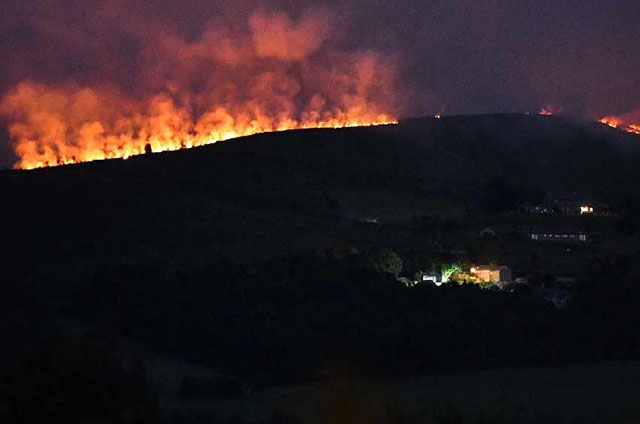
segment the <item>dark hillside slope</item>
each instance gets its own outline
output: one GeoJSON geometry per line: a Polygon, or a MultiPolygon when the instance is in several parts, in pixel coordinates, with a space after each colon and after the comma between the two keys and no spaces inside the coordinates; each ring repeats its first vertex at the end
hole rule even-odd
{"type": "Polygon", "coordinates": [[[366,226],[339,221],[340,205],[333,192],[336,188],[347,187],[352,191],[369,190],[399,194],[420,188],[407,156],[388,135],[392,128],[360,129],[343,130],[311,130],[262,135],[190,150],[136,157],[126,161],[114,160],[24,172],[0,171],[0,193],[4,206],[4,238],[10,246],[6,264],[18,273],[58,269],[64,274],[80,272],[99,263],[118,264],[161,259],[182,264],[205,263],[219,256],[229,257],[236,261],[245,261],[293,251],[309,250],[350,241],[357,244],[377,242],[386,238],[385,234],[372,235],[366,226]]]}
{"type": "Polygon", "coordinates": [[[603,194],[633,193],[640,183],[640,138],[597,124],[577,123],[564,118],[515,115],[489,115],[407,120],[396,126],[331,130],[310,130],[265,134],[194,149],[168,153],[25,172],[0,171],[0,196],[3,201],[3,235],[6,242],[5,271],[20,275],[39,272],[79,275],[95,266],[154,261],[190,267],[224,256],[238,262],[261,260],[276,254],[286,254],[340,245],[409,247],[428,243],[400,221],[390,221],[393,225],[368,225],[349,218],[350,208],[356,208],[356,217],[375,214],[368,209],[375,202],[388,210],[403,209],[405,217],[429,215],[458,208],[474,214],[474,195],[493,177],[502,177],[509,182],[549,189],[581,189],[603,194]]]}
{"type": "MultiPolygon", "coordinates": [[[[0,171],[0,196],[3,202],[3,247],[0,292],[12,319],[3,326],[10,335],[33,314],[43,324],[60,315],[94,327],[101,338],[123,336],[177,359],[206,364],[211,369],[261,385],[321,379],[324,372],[343,368],[364,379],[500,366],[611,359],[637,359],[640,349],[637,329],[638,289],[637,249],[625,257],[605,256],[589,262],[588,281],[564,311],[526,291],[496,292],[471,286],[422,286],[408,288],[377,271],[371,260],[377,250],[391,249],[407,258],[415,248],[416,267],[430,260],[455,261],[479,244],[478,222],[500,218],[475,208],[475,196],[491,177],[500,176],[509,183],[554,188],[577,184],[583,189],[629,192],[637,187],[638,137],[564,119],[506,115],[415,120],[389,127],[297,131],[261,135],[190,150],[25,172],[0,171]],[[363,222],[376,202],[388,209],[407,209],[409,220],[363,222]],[[459,216],[436,216],[448,208],[460,208],[459,216]],[[42,313],[20,306],[43,303],[42,313]],[[471,236],[455,238],[456,225],[471,236]],[[599,176],[588,171],[602,163],[599,176]],[[350,245],[370,254],[351,253],[350,245]]],[[[527,262],[534,250],[515,239],[496,238],[499,250],[525,253],[513,261],[527,262]]],[[[582,255],[540,246],[552,255],[563,251],[561,261],[582,266],[582,255]]],[[[12,352],[19,359],[22,341],[18,339],[12,352]]]]}
{"type": "Polygon", "coordinates": [[[453,116],[440,119],[429,118],[409,119],[402,121],[398,129],[398,137],[409,142],[415,153],[416,160],[423,164],[422,169],[426,179],[436,185],[467,184],[472,185],[480,183],[492,177],[501,177],[515,183],[537,185],[547,190],[562,189],[573,190],[577,189],[598,192],[634,192],[640,185],[640,137],[620,131],[598,123],[583,123],[564,117],[502,114],[504,115],[453,116]]]}

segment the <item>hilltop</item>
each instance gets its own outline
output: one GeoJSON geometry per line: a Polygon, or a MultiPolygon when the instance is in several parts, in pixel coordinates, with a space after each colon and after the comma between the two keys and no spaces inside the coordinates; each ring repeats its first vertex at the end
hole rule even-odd
{"type": "Polygon", "coordinates": [[[423,169],[429,172],[439,184],[477,184],[493,177],[501,177],[513,183],[537,186],[546,190],[565,190],[585,189],[596,192],[621,191],[633,191],[640,181],[636,164],[640,156],[640,137],[619,131],[598,123],[577,121],[566,117],[508,114],[496,115],[454,116],[437,119],[408,119],[402,122],[398,129],[400,139],[407,140],[416,150],[424,165],[423,169]]]}

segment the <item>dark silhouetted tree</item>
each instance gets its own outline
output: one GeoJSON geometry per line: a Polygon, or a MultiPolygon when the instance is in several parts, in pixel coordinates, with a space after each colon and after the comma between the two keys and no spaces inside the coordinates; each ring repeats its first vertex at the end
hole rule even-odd
{"type": "Polygon", "coordinates": [[[378,271],[389,274],[395,277],[399,275],[402,270],[403,266],[403,262],[401,257],[396,253],[392,251],[382,251],[384,252],[375,253],[371,258],[376,267],[378,271]]]}

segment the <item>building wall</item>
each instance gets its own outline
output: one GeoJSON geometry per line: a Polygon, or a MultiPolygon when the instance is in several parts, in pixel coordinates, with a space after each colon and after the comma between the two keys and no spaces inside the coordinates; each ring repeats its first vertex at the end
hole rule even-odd
{"type": "Polygon", "coordinates": [[[503,282],[511,282],[511,270],[507,268],[502,269],[479,269],[474,273],[477,278],[484,282],[496,283],[503,282]]]}

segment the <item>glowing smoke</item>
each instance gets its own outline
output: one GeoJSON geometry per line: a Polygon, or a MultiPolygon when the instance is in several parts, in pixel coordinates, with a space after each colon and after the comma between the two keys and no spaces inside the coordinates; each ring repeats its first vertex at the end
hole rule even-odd
{"type": "Polygon", "coordinates": [[[124,89],[117,83],[98,79],[87,83],[72,81],[55,84],[24,80],[8,91],[0,102],[0,111],[8,120],[12,146],[18,159],[15,168],[30,168],[108,158],[126,157],[144,152],[147,143],[155,151],[174,150],[260,132],[297,128],[365,125],[394,122],[397,103],[396,66],[393,57],[374,51],[344,51],[332,45],[332,13],[321,8],[302,12],[297,18],[280,11],[254,10],[246,17],[245,26],[233,29],[220,20],[211,20],[197,39],[188,40],[168,31],[133,28],[143,40],[139,66],[131,71],[139,83],[132,89],[124,89]]]}
{"type": "Polygon", "coordinates": [[[638,110],[619,116],[610,116],[601,118],[600,122],[609,126],[623,130],[631,133],[640,134],[640,110],[638,110]]]}

